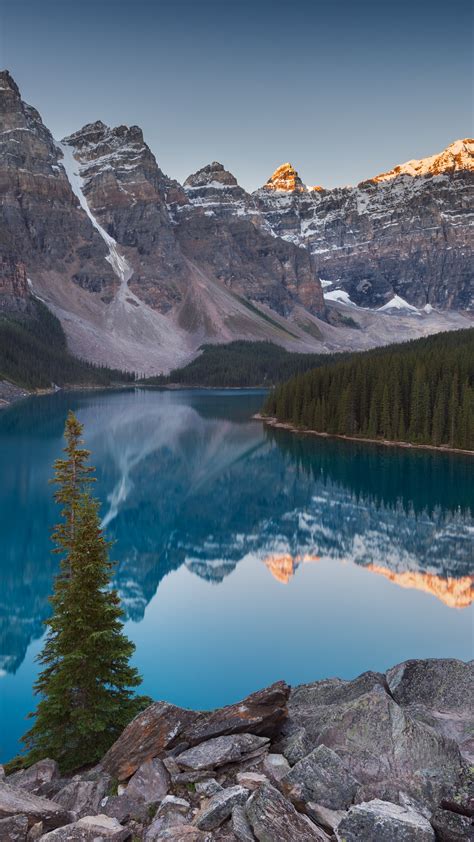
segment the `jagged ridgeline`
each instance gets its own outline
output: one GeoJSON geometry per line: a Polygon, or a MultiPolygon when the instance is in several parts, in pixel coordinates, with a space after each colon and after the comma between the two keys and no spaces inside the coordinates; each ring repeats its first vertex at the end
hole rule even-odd
{"type": "Polygon", "coordinates": [[[109,385],[113,383],[125,383],[134,380],[133,374],[85,362],[73,356],[68,350],[65,335],[60,322],[41,301],[31,300],[27,312],[5,315],[0,315],[0,380],[7,380],[27,389],[49,388],[54,384],[59,386],[70,385],[109,385]]]}
{"type": "Polygon", "coordinates": [[[274,389],[264,404],[263,414],[298,428],[331,434],[374,439],[380,439],[474,450],[474,328],[457,332],[450,332],[402,344],[374,350],[300,374],[274,389]]]}

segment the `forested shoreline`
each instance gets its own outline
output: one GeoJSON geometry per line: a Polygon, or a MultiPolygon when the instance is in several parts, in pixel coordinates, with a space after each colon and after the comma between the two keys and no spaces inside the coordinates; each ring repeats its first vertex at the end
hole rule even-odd
{"type": "Polygon", "coordinates": [[[297,429],[361,439],[467,450],[474,450],[474,329],[440,334],[398,345],[374,349],[296,376],[275,388],[269,395],[262,409],[262,415],[297,429]]]}

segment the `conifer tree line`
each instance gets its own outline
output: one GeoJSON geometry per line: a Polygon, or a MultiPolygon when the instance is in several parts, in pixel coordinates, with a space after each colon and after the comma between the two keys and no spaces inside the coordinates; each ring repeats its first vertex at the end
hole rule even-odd
{"type": "Polygon", "coordinates": [[[98,503],[90,493],[94,469],[87,464],[89,452],[82,447],[82,426],[71,411],[66,421],[65,436],[66,440],[65,457],[55,462],[56,501],[62,506],[61,519],[51,535],[56,550],[61,556],[61,566],[51,599],[52,615],[46,623],[48,629],[44,646],[38,658],[42,668],[34,689],[40,697],[33,726],[23,738],[28,753],[9,764],[27,766],[46,757],[55,759],[65,773],[99,761],[131,719],[151,701],[147,698],[135,695],[135,689],[142,682],[138,672],[129,662],[135,648],[123,632],[123,615],[118,595],[111,587],[113,566],[109,559],[109,545],[101,532],[98,503]]]}
{"type": "Polygon", "coordinates": [[[474,450],[474,329],[446,333],[353,355],[350,359],[330,364],[297,376],[275,388],[265,402],[262,413],[295,426],[321,432],[373,439],[380,439],[474,450]]]}

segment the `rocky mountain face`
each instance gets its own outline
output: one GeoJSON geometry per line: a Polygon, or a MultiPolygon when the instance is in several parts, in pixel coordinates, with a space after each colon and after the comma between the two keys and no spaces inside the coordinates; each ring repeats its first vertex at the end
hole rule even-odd
{"type": "Polygon", "coordinates": [[[331,300],[338,300],[337,291],[342,289],[357,306],[378,308],[387,305],[397,296],[415,307],[467,310],[474,307],[473,249],[472,244],[474,165],[474,140],[456,141],[441,153],[419,161],[412,161],[358,185],[330,190],[305,188],[291,164],[281,166],[263,187],[253,195],[261,213],[275,234],[309,249],[326,294],[336,293],[331,300]]]}
{"type": "Polygon", "coordinates": [[[35,109],[23,102],[16,84],[7,71],[0,73],[0,311],[27,312],[33,295],[41,299],[61,320],[72,352],[95,362],[152,374],[166,371],[190,360],[203,342],[223,342],[235,339],[269,339],[295,351],[355,349],[470,324],[455,311],[470,307],[472,281],[467,240],[470,145],[465,144],[430,160],[421,173],[416,161],[358,187],[332,191],[305,187],[292,165],[282,165],[262,189],[249,195],[220,163],[214,162],[190,176],[183,186],[163,175],[138,126],[109,128],[99,120],[56,142],[35,109]],[[395,294],[419,308],[426,304],[443,309],[441,313],[400,314],[399,321],[368,309],[389,303],[395,294]]]}

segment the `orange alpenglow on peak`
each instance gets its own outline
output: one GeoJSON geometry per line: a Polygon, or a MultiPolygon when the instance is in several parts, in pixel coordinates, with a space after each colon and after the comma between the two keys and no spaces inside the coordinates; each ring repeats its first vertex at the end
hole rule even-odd
{"type": "Polygon", "coordinates": [[[287,162],[278,167],[264,186],[265,189],[286,191],[291,192],[295,191],[300,192],[304,192],[306,188],[299,176],[298,173],[291,163],[287,162]]]}
{"type": "Polygon", "coordinates": [[[457,578],[448,577],[444,578],[436,574],[412,571],[398,572],[392,571],[380,565],[374,564],[368,564],[365,569],[385,577],[403,588],[420,590],[432,594],[446,605],[452,608],[465,608],[470,606],[473,600],[473,591],[474,577],[468,576],[457,578]]]}
{"type": "Polygon", "coordinates": [[[474,139],[466,138],[455,141],[441,152],[425,158],[411,160],[395,167],[391,170],[373,177],[370,181],[375,182],[388,181],[402,175],[414,176],[439,175],[446,173],[451,173],[462,170],[467,171],[474,171],[474,139]]]}
{"type": "Polygon", "coordinates": [[[264,559],[264,563],[275,579],[281,583],[288,584],[290,580],[294,575],[297,569],[301,563],[306,563],[314,561],[319,561],[319,557],[308,554],[300,555],[294,557],[289,554],[273,554],[268,556],[264,559]]]}

